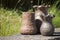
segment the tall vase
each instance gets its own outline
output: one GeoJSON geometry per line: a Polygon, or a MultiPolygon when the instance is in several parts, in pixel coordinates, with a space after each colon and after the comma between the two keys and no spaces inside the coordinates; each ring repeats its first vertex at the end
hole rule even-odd
{"type": "Polygon", "coordinates": [[[22,17],[22,24],[20,29],[20,33],[23,34],[29,35],[32,34],[36,34],[37,32],[37,30],[35,24],[35,17],[34,19],[35,13],[33,12],[23,12],[22,17]]]}
{"type": "Polygon", "coordinates": [[[38,29],[37,34],[41,33],[40,32],[40,28],[42,23],[42,16],[41,18],[42,15],[45,16],[48,14],[48,7],[40,5],[41,6],[36,5],[34,6],[33,6],[35,13],[35,21],[37,29],[38,29]]]}

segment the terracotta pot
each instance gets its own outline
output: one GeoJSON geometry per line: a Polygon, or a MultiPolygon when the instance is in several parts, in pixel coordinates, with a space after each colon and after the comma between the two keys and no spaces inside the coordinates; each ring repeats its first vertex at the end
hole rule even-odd
{"type": "Polygon", "coordinates": [[[35,16],[34,12],[23,12],[22,17],[22,25],[20,29],[20,33],[23,34],[36,34],[37,32],[37,30],[35,25],[35,21],[34,18],[35,20],[34,16],[35,16]]]}
{"type": "Polygon", "coordinates": [[[41,34],[45,36],[53,35],[54,31],[54,28],[52,22],[52,16],[48,15],[49,16],[46,16],[45,20],[44,18],[40,29],[41,34]]]}

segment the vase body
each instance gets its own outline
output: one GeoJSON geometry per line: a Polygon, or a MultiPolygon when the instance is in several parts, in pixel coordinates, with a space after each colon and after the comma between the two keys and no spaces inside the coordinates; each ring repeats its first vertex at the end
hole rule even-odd
{"type": "Polygon", "coordinates": [[[37,32],[37,30],[35,24],[35,17],[34,19],[35,14],[32,12],[23,12],[22,17],[22,22],[20,30],[21,35],[22,34],[29,34],[27,35],[32,34],[36,34],[37,32]]]}
{"type": "Polygon", "coordinates": [[[45,36],[53,35],[54,31],[54,28],[52,24],[48,22],[43,22],[40,29],[41,34],[45,36]]]}

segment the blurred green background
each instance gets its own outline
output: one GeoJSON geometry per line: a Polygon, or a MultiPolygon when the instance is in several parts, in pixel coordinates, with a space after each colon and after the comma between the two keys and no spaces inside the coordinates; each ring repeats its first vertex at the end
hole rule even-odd
{"type": "Polygon", "coordinates": [[[55,18],[53,18],[53,24],[55,28],[59,28],[60,26],[60,0],[0,0],[0,36],[9,36],[7,35],[11,36],[9,35],[19,34],[20,33],[19,30],[20,32],[21,22],[21,16],[22,12],[31,10],[32,8],[33,10],[32,6],[35,5],[50,5],[51,6],[48,11],[48,13],[54,14],[55,16],[55,18]]]}

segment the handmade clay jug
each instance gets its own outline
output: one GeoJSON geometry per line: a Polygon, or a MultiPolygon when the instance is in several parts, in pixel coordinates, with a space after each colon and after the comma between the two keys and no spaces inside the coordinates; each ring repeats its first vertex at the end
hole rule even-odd
{"type": "Polygon", "coordinates": [[[47,6],[39,5],[41,6],[36,5],[34,6],[33,6],[35,13],[35,21],[37,29],[38,29],[37,34],[41,33],[40,32],[40,28],[42,23],[42,18],[40,17],[41,15],[46,16],[48,14],[47,9],[48,11],[48,7],[47,6]]]}
{"type": "Polygon", "coordinates": [[[35,14],[34,12],[23,12],[22,17],[22,24],[20,29],[20,33],[23,34],[29,35],[32,34],[36,34],[37,33],[37,29],[36,28],[34,19],[36,18],[34,18],[35,14]]]}
{"type": "Polygon", "coordinates": [[[51,15],[47,15],[46,17],[42,17],[43,19],[43,20],[40,30],[41,34],[45,36],[53,35],[54,31],[54,28],[52,22],[52,18],[55,16],[51,15]]]}

